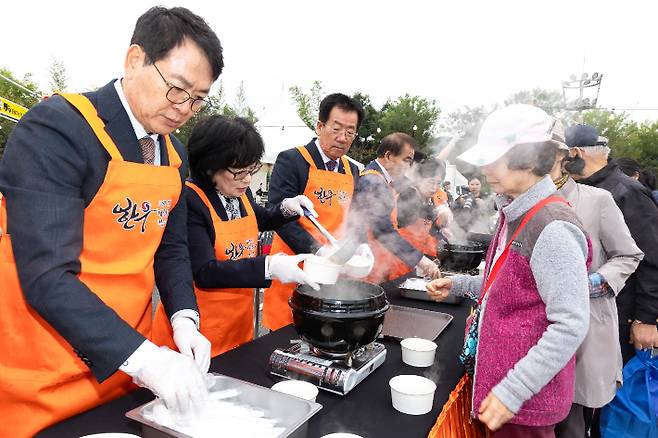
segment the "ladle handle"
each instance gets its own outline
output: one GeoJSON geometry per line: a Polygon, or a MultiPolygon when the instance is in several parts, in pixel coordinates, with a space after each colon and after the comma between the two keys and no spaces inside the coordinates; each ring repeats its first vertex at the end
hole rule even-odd
{"type": "Polygon", "coordinates": [[[303,206],[302,205],[302,209],[305,215],[313,224],[320,232],[332,245],[336,246],[338,242],[326,228],[321,224],[317,220],[308,209],[303,206]]]}

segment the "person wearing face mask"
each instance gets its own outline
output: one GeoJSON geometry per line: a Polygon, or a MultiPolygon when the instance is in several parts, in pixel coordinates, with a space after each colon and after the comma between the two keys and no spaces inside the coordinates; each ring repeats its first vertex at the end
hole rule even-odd
{"type": "MultiPolygon", "coordinates": [[[[192,179],[186,183],[188,243],[194,276],[195,292],[201,315],[200,332],[209,339],[212,345],[212,357],[253,340],[254,318],[254,288],[268,288],[274,278],[283,283],[300,283],[318,287],[297,265],[310,254],[291,255],[281,254],[258,256],[258,231],[275,230],[303,215],[302,205],[316,215],[311,201],[303,195],[285,199],[279,204],[266,209],[256,203],[249,187],[252,177],[261,167],[260,160],[264,152],[263,141],[253,125],[243,118],[232,118],[216,115],[202,120],[194,127],[188,143],[189,159],[192,179]]],[[[157,343],[173,345],[171,329],[163,307],[159,306],[156,312],[153,334],[157,343]]]]}
{"type": "Polygon", "coordinates": [[[559,192],[575,210],[591,240],[593,257],[589,272],[590,324],[588,334],[576,353],[575,388],[574,402],[567,418],[556,426],[557,438],[581,438],[585,436],[598,436],[598,422],[593,419],[592,410],[598,410],[613,399],[622,380],[622,358],[618,335],[619,328],[615,298],[643,258],[643,254],[634,241],[619,209],[608,191],[595,187],[577,183],[563,169],[565,161],[569,154],[569,149],[565,142],[564,130],[560,122],[556,121],[554,139],[558,145],[555,163],[551,172],[551,176],[559,192]]]}
{"type": "Polygon", "coordinates": [[[479,167],[496,196],[500,217],[487,255],[484,275],[476,276],[459,275],[435,280],[427,285],[429,295],[439,302],[449,295],[467,296],[479,303],[468,325],[464,348],[460,357],[473,380],[472,414],[490,429],[494,438],[523,437],[555,438],[555,425],[566,417],[572,405],[574,390],[575,353],[587,333],[590,314],[587,270],[591,256],[590,245],[580,222],[566,200],[556,194],[556,187],[549,174],[553,166],[558,146],[554,139],[555,120],[538,107],[518,104],[505,107],[490,114],[482,125],[477,144],[457,158],[479,167]]]}
{"type": "Polygon", "coordinates": [[[636,244],[644,253],[644,257],[617,296],[617,302],[619,321],[619,337],[624,363],[628,362],[635,354],[635,349],[648,349],[658,347],[658,331],[656,325],[658,321],[658,207],[654,201],[649,190],[640,183],[624,174],[614,161],[608,163],[609,149],[606,138],[601,137],[595,128],[587,125],[576,125],[566,128],[566,142],[569,147],[569,157],[563,168],[579,183],[601,188],[609,191],[623,214],[625,221],[636,244]]]}
{"type": "Polygon", "coordinates": [[[398,194],[394,188],[394,183],[402,178],[413,162],[416,144],[412,137],[403,133],[392,133],[382,139],[377,150],[378,157],[367,165],[361,176],[355,200],[357,207],[350,221],[361,222],[375,258],[375,266],[367,278],[369,282],[378,283],[386,281],[399,263],[403,263],[409,270],[415,269],[419,275],[434,278],[440,276],[438,266],[400,235],[397,222],[397,204],[398,194]]]}
{"type": "MultiPolygon", "coordinates": [[[[338,92],[327,96],[321,101],[315,130],[318,137],[306,145],[284,151],[278,155],[272,171],[268,196],[268,205],[277,205],[285,199],[303,194],[312,200],[315,210],[320,214],[320,223],[338,240],[347,236],[346,218],[353,203],[352,198],[359,176],[359,168],[348,160],[347,155],[364,116],[364,110],[358,101],[338,92]]],[[[272,252],[289,254],[320,253],[325,249],[328,241],[306,218],[283,225],[277,230],[272,243],[272,252]]],[[[288,301],[295,286],[275,281],[265,295],[263,313],[263,324],[271,330],[275,330],[293,322],[288,301]]],[[[361,244],[354,254],[372,262],[373,258],[370,248],[365,244],[361,244]]]]}
{"type": "Polygon", "coordinates": [[[197,331],[198,315],[186,242],[186,206],[181,200],[186,159],[183,145],[170,134],[205,106],[207,93],[223,69],[222,47],[216,35],[202,18],[183,8],[152,7],[138,19],[124,62],[124,76],[90,93],[52,96],[31,109],[13,129],[0,164],[0,190],[4,195],[2,209],[6,208],[6,224],[2,224],[0,263],[0,350],[0,406],[4,430],[15,436],[32,436],[45,427],[134,390],[133,381],[158,395],[173,413],[187,414],[203,404],[208,396],[203,377],[210,364],[210,343],[197,331]],[[152,291],[156,283],[168,315],[176,325],[176,345],[185,355],[151,343],[152,291]]]}

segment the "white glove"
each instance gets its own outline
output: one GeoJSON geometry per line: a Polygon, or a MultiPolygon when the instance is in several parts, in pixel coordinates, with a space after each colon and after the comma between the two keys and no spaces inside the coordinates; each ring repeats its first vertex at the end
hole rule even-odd
{"type": "Polygon", "coordinates": [[[364,243],[358,246],[353,256],[346,263],[342,272],[345,274],[355,278],[361,278],[366,276],[371,272],[375,262],[375,258],[368,244],[364,243]]]}
{"type": "Polygon", "coordinates": [[[305,216],[302,206],[309,210],[313,216],[317,218],[319,215],[315,210],[312,201],[304,195],[299,195],[292,198],[287,198],[282,201],[281,205],[284,212],[284,216],[286,211],[291,212],[301,217],[305,216]]]}
{"type": "Polygon", "coordinates": [[[133,378],[133,382],[141,387],[147,388],[163,401],[170,412],[181,417],[186,417],[202,410],[208,398],[208,394],[203,376],[198,367],[192,359],[179,353],[173,351],[166,347],[158,347],[148,341],[138,348],[142,365],[136,372],[126,372],[133,378]]]}
{"type": "Polygon", "coordinates": [[[431,279],[441,278],[441,274],[439,268],[436,263],[431,260],[425,256],[423,256],[415,268],[416,270],[416,275],[426,278],[431,279]]]}
{"type": "Polygon", "coordinates": [[[193,359],[203,374],[207,373],[210,365],[211,353],[211,342],[198,331],[196,325],[191,319],[184,316],[179,316],[174,318],[172,322],[173,334],[173,339],[180,353],[193,359]]]}
{"type": "Polygon", "coordinates": [[[311,256],[311,254],[301,254],[292,256],[281,253],[278,253],[268,257],[269,269],[270,277],[278,280],[283,283],[295,283],[306,284],[310,286],[315,290],[319,290],[319,285],[310,278],[297,264],[311,256]]]}

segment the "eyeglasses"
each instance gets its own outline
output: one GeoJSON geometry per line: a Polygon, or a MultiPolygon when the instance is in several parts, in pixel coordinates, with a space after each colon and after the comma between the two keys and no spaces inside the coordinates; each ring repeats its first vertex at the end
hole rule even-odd
{"type": "Polygon", "coordinates": [[[324,123],[322,124],[334,135],[338,137],[344,135],[349,139],[354,139],[357,134],[357,132],[353,129],[347,128],[343,128],[336,126],[330,127],[324,123]]]}
{"type": "Polygon", "coordinates": [[[233,171],[233,170],[227,168],[226,171],[227,171],[233,175],[234,180],[243,180],[249,175],[253,176],[254,175],[263,167],[262,163],[258,163],[250,168],[237,171],[233,171]]]}
{"type": "Polygon", "coordinates": [[[178,104],[186,103],[189,99],[191,102],[190,106],[192,112],[197,113],[203,110],[206,106],[210,104],[208,101],[202,98],[193,98],[187,91],[168,82],[157,67],[155,63],[152,64],[169,89],[166,94],[166,97],[171,103],[178,104]]]}

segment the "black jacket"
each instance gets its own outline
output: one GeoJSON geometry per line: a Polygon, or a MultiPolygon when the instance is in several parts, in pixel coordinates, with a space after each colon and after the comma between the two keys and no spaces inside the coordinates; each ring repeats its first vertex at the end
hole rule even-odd
{"type": "MultiPolygon", "coordinates": [[[[384,178],[376,175],[366,174],[360,178],[355,200],[358,210],[361,214],[356,216],[361,218],[365,227],[372,232],[373,237],[389,251],[394,254],[410,267],[415,267],[424,255],[405,240],[393,226],[390,215],[397,204],[384,178]]],[[[376,161],[372,161],[366,166],[366,170],[374,170],[381,175],[381,170],[376,161]]]]}
{"type": "Polygon", "coordinates": [[[638,246],[645,254],[636,271],[629,278],[617,298],[620,323],[624,324],[635,320],[654,325],[658,320],[658,207],[652,198],[650,191],[640,183],[625,175],[615,163],[611,163],[589,177],[578,182],[601,188],[610,192],[623,214],[632,236],[638,246]]]}
{"type": "MultiPolygon", "coordinates": [[[[293,197],[304,193],[307,184],[309,172],[309,165],[296,148],[292,148],[282,152],[278,155],[272,171],[268,195],[268,206],[281,203],[283,199],[293,197]]],[[[285,243],[296,253],[315,253],[322,245],[295,220],[283,226],[276,231],[285,243]]],[[[315,143],[315,138],[305,146],[309,152],[317,168],[325,170],[325,165],[315,143]]],[[[351,162],[350,167],[354,180],[354,186],[356,190],[359,175],[359,168],[351,162]]],[[[346,174],[341,160],[339,160],[338,173],[346,174]]],[[[321,216],[318,221],[322,222],[321,216]]]]}
{"type": "MultiPolygon", "coordinates": [[[[218,261],[215,255],[214,246],[216,236],[210,213],[208,209],[199,196],[193,189],[186,187],[186,195],[188,210],[187,226],[190,255],[195,282],[198,287],[205,288],[243,288],[270,287],[271,281],[265,279],[265,256],[235,260],[218,261]]],[[[246,193],[255,214],[259,231],[275,230],[286,223],[297,220],[297,216],[286,219],[281,212],[278,204],[267,209],[255,203],[250,190],[246,193]]],[[[204,191],[214,209],[222,221],[228,221],[228,216],[222,203],[214,190],[204,191]]],[[[247,214],[244,205],[240,199],[240,210],[242,215],[247,214]]]]}

